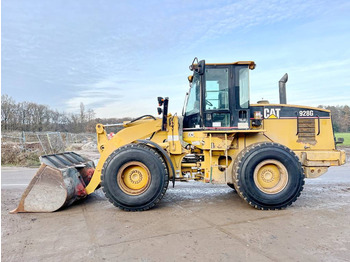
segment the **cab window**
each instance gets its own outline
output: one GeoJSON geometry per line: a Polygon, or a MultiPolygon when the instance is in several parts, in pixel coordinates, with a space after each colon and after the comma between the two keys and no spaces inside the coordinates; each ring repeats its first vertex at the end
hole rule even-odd
{"type": "Polygon", "coordinates": [[[249,69],[247,68],[242,68],[240,69],[239,70],[239,98],[240,108],[244,108],[244,109],[249,107],[249,69]]]}
{"type": "Polygon", "coordinates": [[[210,69],[206,69],[206,81],[205,104],[205,109],[208,110],[229,109],[229,102],[228,79],[228,68],[212,68],[210,69]]]}
{"type": "Polygon", "coordinates": [[[198,74],[194,74],[192,82],[190,89],[187,103],[185,113],[186,115],[190,115],[195,114],[200,112],[200,79],[198,74]]]}

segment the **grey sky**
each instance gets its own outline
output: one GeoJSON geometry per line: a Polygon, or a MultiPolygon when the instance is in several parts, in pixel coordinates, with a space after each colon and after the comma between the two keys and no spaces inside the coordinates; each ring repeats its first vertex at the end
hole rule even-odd
{"type": "Polygon", "coordinates": [[[350,1],[344,1],[154,1],[64,1],[2,0],[2,92],[10,95],[17,101],[30,101],[46,104],[53,108],[68,112],[78,110],[80,102],[93,109],[99,117],[110,117],[137,116],[143,114],[156,114],[156,96],[170,96],[170,111],[180,113],[188,86],[187,77],[190,73],[188,66],[195,56],[210,62],[231,62],[241,60],[254,60],[258,67],[251,72],[251,101],[255,102],[262,98],[278,103],[278,81],[286,71],[289,75],[287,86],[288,103],[309,105],[330,104],[350,104],[350,52],[348,46],[350,38],[350,1]]]}

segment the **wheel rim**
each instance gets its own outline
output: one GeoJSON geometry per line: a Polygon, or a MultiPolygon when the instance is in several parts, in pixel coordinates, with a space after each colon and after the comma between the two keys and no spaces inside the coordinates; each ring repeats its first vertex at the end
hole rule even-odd
{"type": "Polygon", "coordinates": [[[124,193],[131,195],[139,195],[146,191],[150,185],[151,179],[151,174],[149,170],[143,163],[137,161],[133,161],[125,164],[119,169],[117,176],[117,181],[119,186],[124,193]]]}
{"type": "Polygon", "coordinates": [[[288,182],[288,172],[284,165],[280,162],[276,160],[265,160],[256,166],[254,173],[254,181],[256,186],[263,192],[267,194],[275,194],[281,192],[286,186],[288,182]]]}

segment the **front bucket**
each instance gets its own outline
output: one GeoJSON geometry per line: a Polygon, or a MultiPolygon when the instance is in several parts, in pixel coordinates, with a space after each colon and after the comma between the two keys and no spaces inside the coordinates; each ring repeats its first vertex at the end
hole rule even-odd
{"type": "Polygon", "coordinates": [[[64,206],[68,206],[76,201],[86,197],[87,195],[85,188],[89,182],[93,174],[94,169],[94,165],[93,161],[86,159],[79,155],[73,152],[65,152],[65,153],[41,156],[40,160],[42,164],[23,194],[18,207],[10,213],[25,212],[52,212],[57,210],[64,206]]]}

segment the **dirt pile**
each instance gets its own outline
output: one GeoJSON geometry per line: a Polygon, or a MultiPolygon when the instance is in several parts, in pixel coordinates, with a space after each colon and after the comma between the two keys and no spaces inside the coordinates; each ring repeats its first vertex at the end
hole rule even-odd
{"type": "Polygon", "coordinates": [[[42,154],[39,150],[24,150],[21,145],[14,143],[2,143],[1,148],[1,165],[12,165],[30,167],[35,167],[40,166],[39,156],[42,154]]]}

